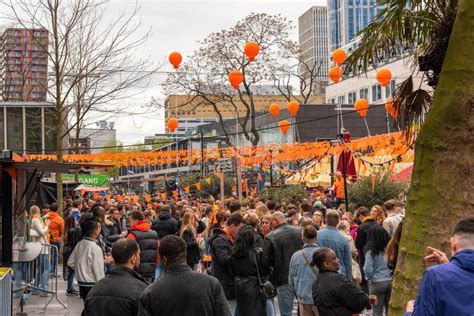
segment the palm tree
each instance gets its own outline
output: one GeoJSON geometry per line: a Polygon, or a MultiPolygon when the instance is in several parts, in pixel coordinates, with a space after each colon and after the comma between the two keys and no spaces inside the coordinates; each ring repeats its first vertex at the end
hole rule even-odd
{"type": "Polygon", "coordinates": [[[411,78],[398,86],[394,97],[401,114],[399,120],[405,128],[409,128],[415,119],[419,118],[424,108],[430,109],[416,141],[414,169],[393,287],[390,315],[402,315],[407,301],[415,298],[420,278],[425,268],[422,262],[426,246],[430,245],[448,251],[451,229],[460,218],[474,215],[474,160],[471,155],[474,151],[474,80],[474,51],[471,46],[474,41],[474,0],[420,0],[404,1],[389,0],[383,2],[386,6],[378,21],[372,24],[361,34],[362,38],[361,47],[352,54],[348,61],[348,67],[363,71],[374,64],[382,54],[392,53],[399,47],[413,48],[414,55],[412,62],[414,71],[426,71],[428,83],[435,88],[433,103],[418,89],[408,89],[411,78]]]}

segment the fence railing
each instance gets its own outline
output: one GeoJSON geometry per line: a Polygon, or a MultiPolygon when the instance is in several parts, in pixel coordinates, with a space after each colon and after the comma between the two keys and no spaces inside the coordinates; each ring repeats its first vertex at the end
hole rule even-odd
{"type": "Polygon", "coordinates": [[[27,300],[29,294],[44,296],[47,297],[51,296],[49,300],[46,301],[44,308],[45,311],[47,307],[55,298],[66,310],[68,308],[58,299],[58,255],[53,256],[53,253],[59,254],[56,246],[53,245],[41,244],[41,253],[31,260],[29,261],[20,261],[14,262],[13,266],[15,274],[14,286],[12,291],[16,297],[20,297],[20,307],[22,312],[27,300]],[[52,264],[54,268],[51,274],[52,264]]]}
{"type": "Polygon", "coordinates": [[[8,316],[12,315],[12,304],[11,306],[12,298],[12,290],[11,286],[12,282],[12,270],[9,268],[0,268],[0,316],[8,316]]]}

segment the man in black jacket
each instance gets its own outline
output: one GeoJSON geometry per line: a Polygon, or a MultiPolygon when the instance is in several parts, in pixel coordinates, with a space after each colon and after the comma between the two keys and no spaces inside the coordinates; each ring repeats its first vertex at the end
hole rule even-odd
{"type": "Polygon", "coordinates": [[[169,205],[164,205],[158,217],[152,224],[152,229],[158,233],[159,239],[169,235],[177,235],[179,228],[179,224],[177,220],[171,216],[171,209],[169,205]]]}
{"type": "Polygon", "coordinates": [[[159,251],[164,267],[164,274],[159,281],[152,284],[145,290],[139,301],[139,316],[164,316],[175,315],[198,316],[231,316],[230,312],[228,308],[223,289],[218,280],[208,275],[193,271],[186,263],[186,259],[187,255],[186,251],[187,247],[183,239],[173,235],[169,235],[161,239],[159,251]]]}
{"type": "Polygon", "coordinates": [[[297,251],[301,249],[303,245],[301,239],[301,230],[297,227],[289,225],[286,220],[285,215],[278,211],[272,214],[271,226],[275,229],[267,235],[264,241],[264,246],[262,262],[264,266],[273,268],[271,276],[271,281],[277,288],[280,311],[282,316],[292,316],[293,302],[295,296],[288,283],[289,267],[292,255],[297,251]]]}
{"type": "Polygon", "coordinates": [[[320,316],[331,316],[335,315],[342,316],[348,316],[359,313],[365,309],[370,309],[372,304],[376,304],[377,298],[375,295],[368,296],[362,291],[356,287],[347,279],[338,273],[340,265],[339,260],[333,250],[329,248],[319,248],[314,252],[312,265],[316,266],[319,270],[319,274],[315,285],[313,285],[313,299],[320,316]]]}
{"type": "Polygon", "coordinates": [[[362,277],[361,288],[365,293],[369,293],[367,281],[365,278],[363,269],[365,262],[365,257],[366,247],[368,239],[368,234],[370,229],[375,225],[378,225],[374,218],[371,217],[368,208],[362,207],[356,212],[356,216],[362,223],[358,228],[357,232],[357,236],[355,242],[355,246],[359,253],[359,264],[361,272],[362,277]]]}
{"type": "Polygon", "coordinates": [[[83,316],[97,316],[108,315],[106,316],[138,315],[138,301],[141,294],[147,286],[145,280],[133,269],[137,268],[140,262],[140,251],[137,242],[129,239],[121,239],[114,243],[112,249],[112,255],[115,262],[115,267],[110,270],[105,277],[96,283],[89,293],[85,301],[83,316]]]}
{"type": "Polygon", "coordinates": [[[227,219],[225,229],[215,228],[212,231],[209,239],[210,252],[212,257],[211,266],[211,275],[217,278],[223,287],[225,295],[229,303],[231,309],[234,310],[236,304],[235,299],[234,276],[232,272],[231,263],[231,257],[233,249],[233,240],[243,225],[243,217],[238,213],[234,213],[227,219]]]}

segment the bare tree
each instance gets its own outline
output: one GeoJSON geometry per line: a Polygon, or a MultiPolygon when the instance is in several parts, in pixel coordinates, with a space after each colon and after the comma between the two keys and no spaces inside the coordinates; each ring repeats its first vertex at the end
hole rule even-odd
{"type": "Polygon", "coordinates": [[[260,137],[255,121],[257,111],[255,105],[253,87],[260,84],[271,84],[271,74],[276,64],[283,66],[281,51],[295,49],[296,43],[290,40],[290,33],[293,27],[290,21],[280,15],[257,14],[252,13],[230,29],[210,34],[202,43],[201,47],[188,58],[180,70],[169,75],[165,85],[167,94],[180,94],[189,95],[189,102],[180,106],[196,106],[211,105],[218,117],[227,139],[227,144],[231,144],[224,125],[222,110],[226,107],[235,110],[237,120],[244,136],[251,144],[255,145],[259,143],[260,137]],[[260,47],[260,53],[255,61],[249,62],[243,51],[245,44],[250,41],[256,41],[260,47]],[[233,70],[240,70],[244,76],[244,80],[239,90],[232,88],[228,82],[228,73],[233,70]]]}
{"type": "MultiPolygon", "coordinates": [[[[57,0],[12,0],[5,4],[10,10],[13,18],[25,28],[43,28],[49,31],[49,46],[44,48],[48,55],[51,72],[48,82],[47,91],[49,98],[56,105],[56,129],[57,162],[63,163],[64,140],[72,129],[80,130],[87,114],[91,111],[101,111],[110,113],[110,107],[117,106],[117,101],[130,96],[130,91],[139,87],[145,87],[150,77],[158,68],[153,68],[149,71],[145,71],[150,65],[149,60],[140,60],[133,56],[136,50],[149,36],[149,31],[143,31],[140,23],[137,19],[138,6],[130,14],[125,14],[104,26],[106,5],[106,1],[78,0],[65,1],[57,0]],[[72,123],[68,125],[70,118],[72,123]]],[[[57,174],[57,198],[59,205],[62,201],[62,176],[57,174]]]]}

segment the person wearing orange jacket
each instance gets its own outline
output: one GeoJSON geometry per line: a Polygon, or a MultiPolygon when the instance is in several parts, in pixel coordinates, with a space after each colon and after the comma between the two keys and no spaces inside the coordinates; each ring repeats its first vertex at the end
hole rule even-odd
{"type": "Polygon", "coordinates": [[[333,189],[335,193],[336,197],[336,201],[337,205],[335,206],[339,207],[339,205],[345,202],[345,185],[344,180],[341,173],[339,172],[340,171],[336,172],[336,178],[334,182],[333,189]]]}
{"type": "Polygon", "coordinates": [[[49,222],[49,229],[51,236],[51,245],[56,247],[55,249],[53,246],[53,254],[51,258],[51,273],[55,273],[57,266],[56,267],[57,261],[58,253],[61,247],[61,243],[64,233],[64,221],[62,217],[58,213],[58,203],[53,203],[50,207],[50,211],[47,215],[49,222]]]}

